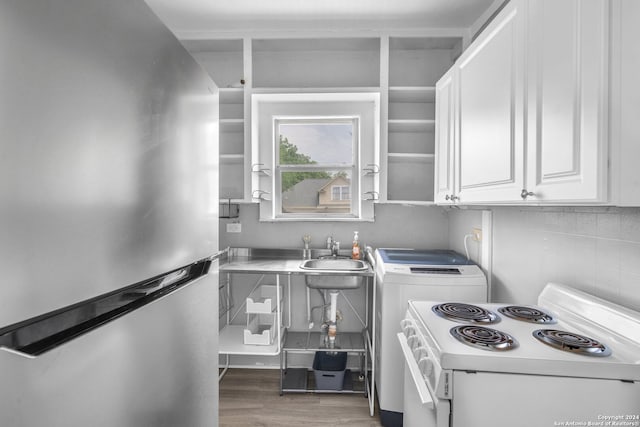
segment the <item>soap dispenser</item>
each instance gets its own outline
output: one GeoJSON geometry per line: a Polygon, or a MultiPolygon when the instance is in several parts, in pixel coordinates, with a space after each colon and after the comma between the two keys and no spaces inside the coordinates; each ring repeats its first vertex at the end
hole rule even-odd
{"type": "Polygon", "coordinates": [[[357,260],[361,259],[360,258],[360,246],[359,242],[358,231],[355,231],[354,234],[352,249],[352,259],[357,260]]]}

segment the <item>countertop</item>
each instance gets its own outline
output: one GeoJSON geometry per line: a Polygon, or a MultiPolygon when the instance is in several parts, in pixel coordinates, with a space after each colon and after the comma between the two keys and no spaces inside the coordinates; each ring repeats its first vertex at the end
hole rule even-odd
{"type": "MultiPolygon", "coordinates": [[[[219,271],[229,273],[253,273],[272,274],[295,275],[318,275],[341,276],[357,276],[372,277],[374,273],[371,264],[367,270],[357,271],[331,270],[314,270],[304,269],[299,266],[305,261],[303,258],[303,250],[281,249],[264,249],[230,248],[228,262],[220,265],[219,271]]],[[[312,250],[311,254],[311,258],[316,258],[325,255],[326,250],[312,250]]]]}

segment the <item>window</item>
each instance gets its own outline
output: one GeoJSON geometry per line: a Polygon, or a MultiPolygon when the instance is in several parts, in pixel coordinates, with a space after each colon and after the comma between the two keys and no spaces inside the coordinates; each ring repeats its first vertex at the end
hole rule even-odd
{"type": "Polygon", "coordinates": [[[280,189],[280,204],[276,209],[278,214],[284,216],[299,216],[313,214],[352,216],[356,207],[352,207],[350,195],[352,186],[358,182],[352,178],[357,167],[358,127],[358,118],[338,118],[334,117],[320,118],[295,117],[275,120],[277,153],[276,170],[276,188],[280,189]]]}
{"type": "Polygon", "coordinates": [[[335,185],[333,186],[332,187],[332,200],[337,201],[342,201],[351,200],[351,195],[350,186],[345,186],[335,185]]]}
{"type": "Polygon", "coordinates": [[[379,180],[377,173],[379,156],[379,93],[321,93],[307,94],[298,93],[294,94],[252,94],[252,130],[251,179],[253,200],[260,203],[260,221],[327,220],[350,221],[355,220],[373,221],[373,202],[377,195],[379,180]]]}

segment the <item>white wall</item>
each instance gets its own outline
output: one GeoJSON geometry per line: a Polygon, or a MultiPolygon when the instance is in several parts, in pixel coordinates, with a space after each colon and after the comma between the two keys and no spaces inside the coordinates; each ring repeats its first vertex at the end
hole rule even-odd
{"type": "MultiPolygon", "coordinates": [[[[471,234],[473,228],[482,228],[482,211],[474,209],[472,210],[463,210],[453,209],[448,212],[449,226],[448,224],[449,248],[462,254],[466,253],[464,245],[465,236],[471,234]]],[[[467,244],[468,254],[469,258],[478,264],[481,264],[481,244],[468,237],[467,244]]]]}
{"type": "MultiPolygon", "coordinates": [[[[535,304],[539,293],[548,281],[561,282],[634,309],[640,310],[640,208],[563,207],[539,208],[500,207],[490,209],[493,214],[493,257],[492,301],[535,304]]],[[[481,223],[481,210],[450,210],[449,215],[450,239],[449,243],[452,248],[459,250],[461,243],[460,236],[481,223]]]]}
{"type": "Polygon", "coordinates": [[[341,242],[341,248],[346,249],[351,247],[354,231],[358,230],[361,243],[374,247],[446,248],[448,244],[448,221],[446,212],[442,208],[429,206],[375,205],[375,222],[258,222],[258,204],[242,204],[240,208],[241,233],[226,233],[226,224],[233,221],[221,219],[220,224],[220,247],[287,248],[303,248],[302,236],[309,233],[312,237],[311,248],[323,248],[326,244],[326,238],[330,235],[341,242]]]}

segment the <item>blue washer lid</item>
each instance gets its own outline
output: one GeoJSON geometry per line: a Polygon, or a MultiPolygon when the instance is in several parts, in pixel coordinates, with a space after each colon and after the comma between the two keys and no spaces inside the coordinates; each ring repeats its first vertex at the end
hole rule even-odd
{"type": "Polygon", "coordinates": [[[452,250],[432,250],[410,249],[377,249],[384,263],[397,264],[426,265],[474,265],[475,263],[464,256],[452,250]]]}

